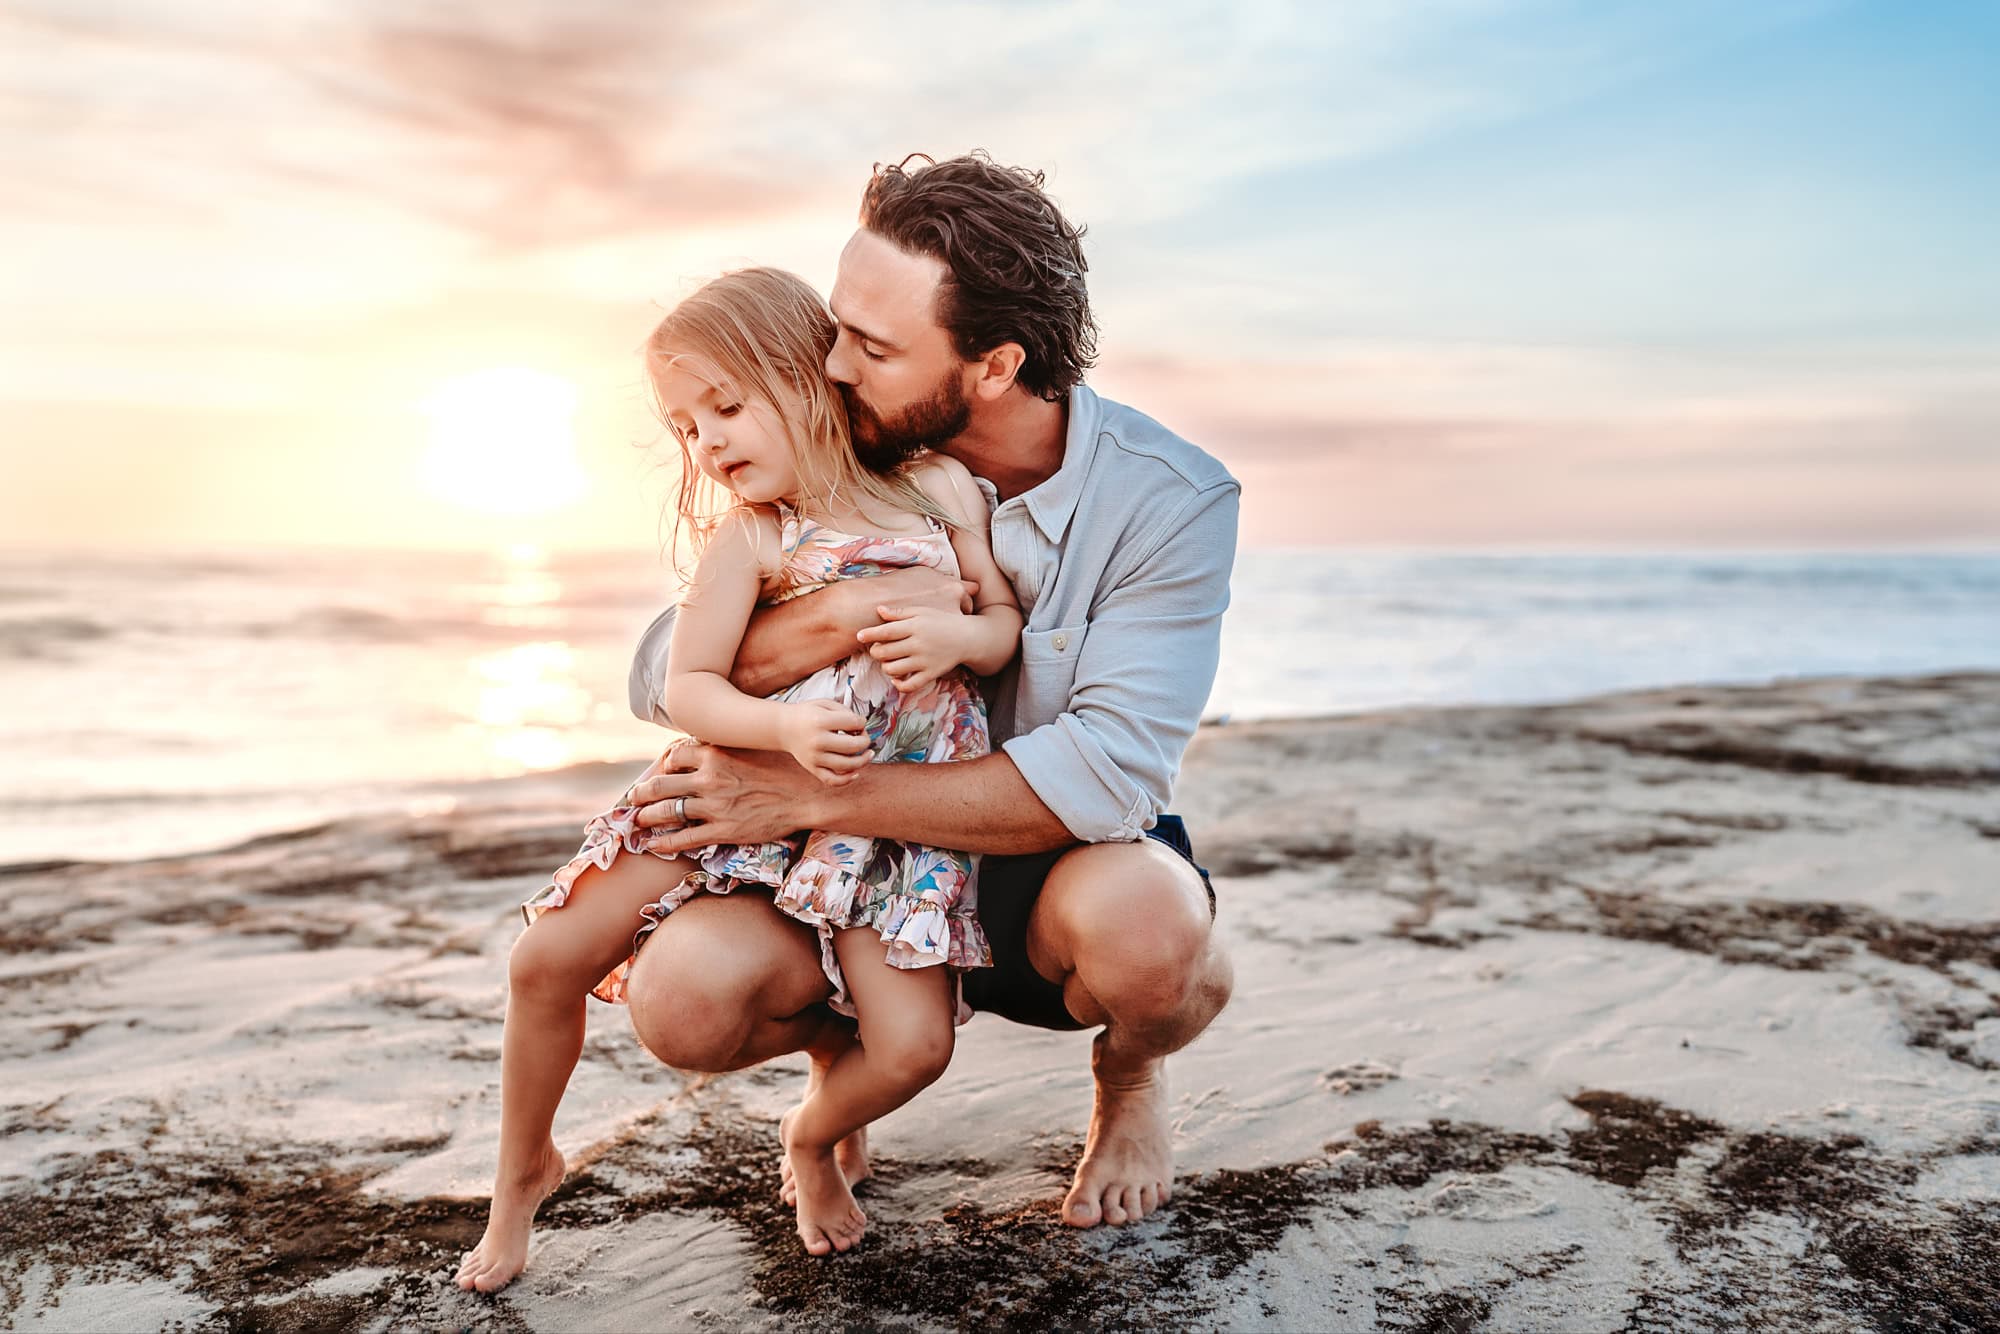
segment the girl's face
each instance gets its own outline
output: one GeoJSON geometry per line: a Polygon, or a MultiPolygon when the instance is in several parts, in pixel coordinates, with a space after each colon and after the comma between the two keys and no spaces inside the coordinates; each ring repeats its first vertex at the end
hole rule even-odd
{"type": "Polygon", "coordinates": [[[737,392],[703,360],[682,356],[659,372],[658,392],[669,423],[702,473],[747,503],[760,504],[796,498],[800,485],[791,446],[777,407],[737,392]]]}

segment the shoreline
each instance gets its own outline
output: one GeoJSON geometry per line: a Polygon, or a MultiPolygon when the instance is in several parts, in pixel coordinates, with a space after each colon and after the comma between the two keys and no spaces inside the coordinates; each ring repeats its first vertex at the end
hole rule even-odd
{"type": "Polygon", "coordinates": [[[593,1003],[584,1057],[555,1131],[573,1174],[546,1208],[529,1274],[493,1299],[449,1288],[457,1253],[479,1235],[492,1150],[504,960],[529,883],[568,855],[602,788],[604,764],[470,784],[455,810],[344,819],[175,858],[1,869],[0,998],[9,1018],[0,1225],[27,1242],[0,1264],[0,1313],[24,1330],[166,1325],[798,1328],[860,1322],[928,1330],[977,1322],[1359,1329],[1896,1322],[1971,1329],[2000,1295],[2000,672],[1657,688],[1548,704],[1444,706],[1204,727],[1191,747],[1175,803],[1216,880],[1238,994],[1212,1030],[1171,1064],[1180,1181],[1172,1207],[1135,1228],[1075,1234],[1054,1217],[1088,1109],[1087,1040],[975,1019],[945,1080],[880,1125],[869,1238],[852,1257],[807,1261],[775,1199],[775,1119],[803,1085],[800,1059],[713,1079],[670,1072],[638,1049],[620,1011],[593,1003]]]}

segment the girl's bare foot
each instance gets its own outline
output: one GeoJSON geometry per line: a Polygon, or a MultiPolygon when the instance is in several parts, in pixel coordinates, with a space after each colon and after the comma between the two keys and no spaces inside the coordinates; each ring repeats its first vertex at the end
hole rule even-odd
{"type": "Polygon", "coordinates": [[[510,1181],[496,1181],[487,1227],[478,1245],[463,1257],[453,1281],[462,1289],[493,1293],[510,1282],[525,1268],[533,1218],[541,1202],[561,1183],[567,1166],[562,1156],[551,1141],[526,1171],[510,1181]]]}
{"type": "MultiPolygon", "coordinates": [[[[871,1168],[868,1153],[866,1128],[864,1127],[841,1139],[834,1147],[834,1158],[850,1190],[871,1175],[871,1168]]],[[[787,1206],[796,1206],[797,1192],[789,1154],[782,1148],[791,1124],[798,1111],[796,1107],[785,1113],[780,1122],[781,1153],[780,1158],[781,1178],[780,1199],[787,1206]]]]}
{"type": "Polygon", "coordinates": [[[817,1257],[850,1250],[865,1233],[866,1215],[855,1202],[831,1147],[811,1147],[792,1142],[789,1118],[783,1129],[797,1200],[797,1229],[807,1252],[817,1257]]]}

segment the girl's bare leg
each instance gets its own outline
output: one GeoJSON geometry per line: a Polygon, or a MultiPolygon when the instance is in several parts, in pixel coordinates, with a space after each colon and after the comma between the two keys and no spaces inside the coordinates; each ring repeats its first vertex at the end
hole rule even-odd
{"type": "MultiPolygon", "coordinates": [[[[817,1090],[836,1059],[858,1041],[851,1023],[836,1017],[825,1024],[820,1033],[806,1049],[811,1062],[811,1073],[801,1104],[817,1090]]],[[[871,1174],[867,1142],[867,1127],[863,1126],[842,1139],[835,1147],[835,1160],[851,1190],[871,1174]]],[[[783,1148],[783,1140],[798,1109],[794,1108],[785,1113],[780,1123],[780,1199],[786,1207],[796,1206],[797,1194],[790,1158],[783,1148]]]]}
{"type": "Polygon", "coordinates": [[[885,963],[886,948],[876,932],[864,928],[837,932],[833,945],[858,1013],[859,1042],[839,1052],[782,1132],[797,1194],[798,1231],[807,1251],[817,1256],[850,1249],[862,1236],[866,1222],[836,1159],[835,1148],[845,1137],[906,1102],[941,1075],[949,1062],[954,1040],[954,978],[944,966],[901,971],[885,963]]]}
{"type": "Polygon", "coordinates": [[[642,919],[639,911],[679,882],[691,867],[685,860],[621,854],[608,869],[585,871],[563,907],[542,913],[514,944],[509,961],[509,990],[503,1035],[500,1149],[488,1226],[478,1245],[463,1257],[454,1280],[462,1289],[491,1292],[509,1283],[525,1266],[532,1222],[540,1203],[561,1182],[566,1166],[551,1137],[551,1124],[583,1046],[588,991],[630,954],[632,938],[642,919]]]}

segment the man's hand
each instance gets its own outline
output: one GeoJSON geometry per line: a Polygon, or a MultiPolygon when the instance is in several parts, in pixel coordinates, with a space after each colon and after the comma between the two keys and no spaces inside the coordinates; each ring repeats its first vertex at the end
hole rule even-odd
{"type": "Polygon", "coordinates": [[[941,610],[934,606],[880,606],[876,609],[883,623],[860,631],[858,637],[900,693],[908,693],[921,689],[963,663],[971,647],[966,631],[971,618],[955,610],[941,610]]]}
{"type": "Polygon", "coordinates": [[[822,783],[833,787],[850,781],[871,760],[871,744],[865,719],[830,698],[788,704],[779,729],[787,750],[798,763],[822,783]]]}
{"type": "Polygon", "coordinates": [[[657,830],[649,849],[669,857],[714,844],[751,844],[782,839],[800,830],[817,827],[816,804],[825,789],[822,784],[783,752],[730,750],[689,741],[677,743],[664,758],[664,771],[633,784],[632,801],[641,807],[634,818],[640,826],[657,830]],[[680,824],[677,807],[684,796],[687,824],[680,824]]]}
{"type": "MultiPolygon", "coordinates": [[[[977,586],[928,567],[908,567],[865,578],[837,580],[814,593],[754,612],[745,630],[728,677],[741,693],[763,699],[855,653],[857,631],[877,623],[879,603],[971,610],[977,586]]],[[[651,681],[666,680],[665,658],[653,665],[651,681]]]]}
{"type": "Polygon", "coordinates": [[[909,567],[889,571],[863,579],[844,580],[823,589],[822,593],[838,590],[857,602],[856,609],[867,624],[872,624],[884,604],[911,610],[922,609],[970,614],[975,610],[975,598],[979,585],[975,582],[951,577],[929,567],[909,567]]]}

